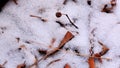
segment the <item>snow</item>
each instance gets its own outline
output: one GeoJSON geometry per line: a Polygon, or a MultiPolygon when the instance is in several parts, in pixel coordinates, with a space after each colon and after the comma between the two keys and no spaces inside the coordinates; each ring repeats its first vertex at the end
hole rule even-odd
{"type": "Polygon", "coordinates": [[[64,45],[64,47],[58,52],[56,54],[49,57],[45,60],[40,61],[38,66],[40,67],[38,68],[63,68],[66,63],[68,63],[71,67],[72,68],[89,68],[87,61],[90,54],[89,50],[91,46],[90,45],[90,38],[94,39],[93,46],[94,44],[94,52],[96,53],[100,52],[102,48],[98,42],[99,41],[100,41],[106,45],[110,50],[104,55],[101,57],[109,58],[112,60],[108,61],[104,59],[103,58],[103,63],[99,63],[98,61],[95,61],[96,65],[96,68],[119,68],[120,58],[120,33],[120,22],[119,24],[120,18],[120,0],[117,0],[116,3],[117,4],[113,10],[113,13],[109,13],[101,12],[101,11],[105,4],[109,4],[110,6],[110,0],[91,0],[91,6],[87,5],[87,0],[77,0],[77,3],[73,2],[72,0],[68,0],[67,4],[63,6],[63,0],[18,0],[18,5],[15,5],[14,2],[10,1],[7,4],[4,8],[2,12],[0,12],[0,64],[2,64],[6,61],[8,62],[3,66],[6,68],[16,68],[16,66],[25,62],[27,66],[31,65],[36,61],[35,56],[39,59],[43,57],[43,55],[39,54],[37,50],[40,49],[46,50],[50,50],[53,49],[48,46],[51,44],[52,37],[56,39],[54,44],[52,46],[53,48],[58,46],[60,42],[63,38],[67,31],[70,31],[75,37],[64,45]],[[65,15],[63,15],[59,18],[56,17],[55,14],[58,11],[64,14],[68,14],[68,15],[73,22],[75,19],[75,24],[80,28],[78,29],[77,29],[73,26],[66,26],[66,28],[61,27],[58,23],[54,22],[56,21],[60,21],[64,24],[71,24],[65,15]],[[31,17],[30,16],[30,15],[34,15],[39,16],[48,20],[45,22],[41,21],[39,18],[31,17]],[[85,57],[83,56],[77,56],[74,51],[76,48],[82,55],[86,55],[85,57]],[[47,65],[52,61],[57,59],[61,59],[61,60],[52,64],[47,67],[47,65]],[[90,33],[94,30],[93,34],[96,36],[91,35],[90,33]],[[20,39],[19,43],[16,38],[20,38],[20,39]],[[69,48],[68,52],[64,49],[69,48]],[[28,41],[31,43],[26,43],[26,41],[28,41]],[[21,51],[19,48],[22,47],[21,51]]]}

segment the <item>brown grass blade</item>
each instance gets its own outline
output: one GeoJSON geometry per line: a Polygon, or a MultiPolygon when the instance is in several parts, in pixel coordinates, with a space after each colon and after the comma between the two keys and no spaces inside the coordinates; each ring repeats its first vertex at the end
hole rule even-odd
{"type": "Polygon", "coordinates": [[[89,57],[88,61],[89,67],[90,68],[95,68],[95,64],[94,57],[89,57]]]}

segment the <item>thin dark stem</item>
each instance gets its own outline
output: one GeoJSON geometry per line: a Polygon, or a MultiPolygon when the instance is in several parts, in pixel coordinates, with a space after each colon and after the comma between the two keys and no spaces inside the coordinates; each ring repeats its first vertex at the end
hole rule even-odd
{"type": "Polygon", "coordinates": [[[78,29],[78,25],[77,27],[71,20],[67,14],[65,14],[69,21],[74,27],[78,29]]]}

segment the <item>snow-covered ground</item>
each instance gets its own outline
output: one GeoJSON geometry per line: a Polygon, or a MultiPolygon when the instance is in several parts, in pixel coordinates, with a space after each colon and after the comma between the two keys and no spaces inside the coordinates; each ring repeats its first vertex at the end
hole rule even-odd
{"type": "MultiPolygon", "coordinates": [[[[67,31],[71,32],[74,36],[71,40],[66,43],[62,49],[61,49],[56,53],[48,57],[44,60],[44,59],[39,62],[38,63],[38,68],[64,68],[65,64],[69,64],[72,68],[89,68],[88,59],[90,55],[89,49],[90,51],[92,45],[94,53],[99,53],[102,49],[101,45],[97,42],[99,41],[109,48],[109,50],[106,54],[101,57],[105,58],[109,58],[112,60],[107,61],[106,59],[102,59],[102,63],[98,62],[100,61],[95,60],[95,68],[119,68],[120,66],[120,33],[120,0],[87,0],[65,0],[67,1],[65,4],[64,0],[17,0],[18,4],[18,5],[14,4],[14,2],[10,0],[3,9],[3,10],[0,14],[0,65],[1,65],[6,68],[16,68],[17,66],[21,64],[25,64],[27,68],[28,68],[38,60],[44,56],[43,54],[39,53],[39,50],[45,50],[50,51],[59,45],[61,41],[64,37],[67,31]],[[79,28],[77,29],[72,25],[64,14],[67,14],[75,25],[79,28]],[[103,6],[107,5],[108,10],[110,7],[110,12],[106,13],[108,11],[102,11],[105,7],[103,6]],[[60,12],[63,14],[60,18],[56,17],[56,12],[60,12]],[[60,24],[56,23],[56,21],[59,21],[66,26],[62,27],[61,28],[60,24]],[[35,17],[31,17],[31,15],[34,16],[38,16],[46,20],[44,21],[39,18],[35,17]],[[112,7],[111,2],[111,1],[115,1],[116,5],[112,7]],[[80,56],[76,55],[76,53],[80,53],[80,56]],[[88,5],[88,1],[91,1],[91,6],[90,3],[88,5]],[[55,62],[51,63],[51,62],[55,60],[57,60],[55,62]],[[6,62],[5,64],[3,63],[6,62]]],[[[36,67],[31,67],[34,68],[36,67]]]]}

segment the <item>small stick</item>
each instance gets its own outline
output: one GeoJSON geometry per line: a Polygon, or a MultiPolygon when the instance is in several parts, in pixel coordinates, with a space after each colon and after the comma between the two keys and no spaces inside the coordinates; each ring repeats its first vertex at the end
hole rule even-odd
{"type": "Polygon", "coordinates": [[[78,29],[78,28],[71,20],[67,14],[63,14],[60,12],[56,12],[56,17],[58,18],[62,16],[63,15],[65,15],[68,19],[71,24],[76,28],[78,29]]]}
{"type": "Polygon", "coordinates": [[[34,15],[30,15],[30,17],[35,17],[41,19],[41,21],[46,22],[47,20],[42,18],[42,17],[34,15]]]}
{"type": "Polygon", "coordinates": [[[74,27],[78,29],[78,28],[71,20],[67,14],[65,14],[69,21],[74,27]]]}
{"type": "Polygon", "coordinates": [[[52,63],[60,61],[62,59],[58,59],[51,61],[47,66],[47,67],[51,65],[52,63]]]}

